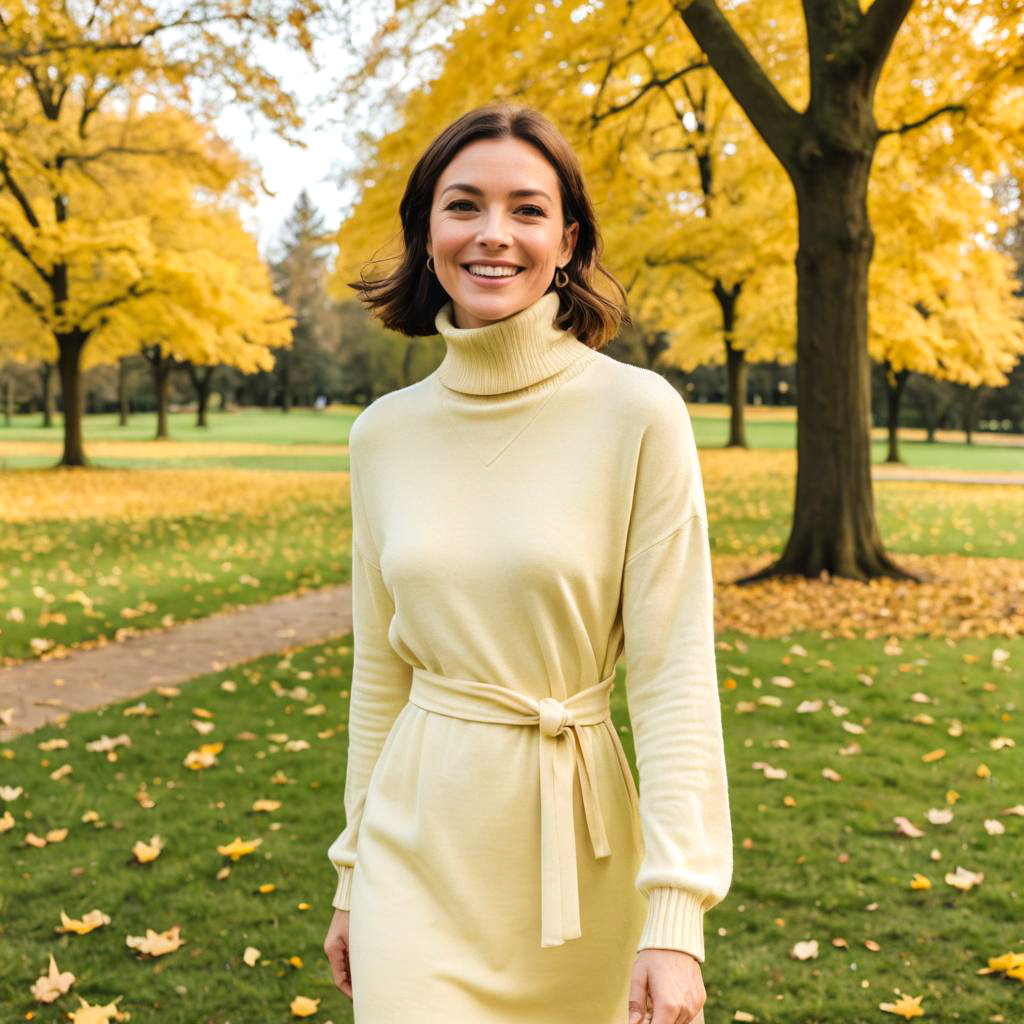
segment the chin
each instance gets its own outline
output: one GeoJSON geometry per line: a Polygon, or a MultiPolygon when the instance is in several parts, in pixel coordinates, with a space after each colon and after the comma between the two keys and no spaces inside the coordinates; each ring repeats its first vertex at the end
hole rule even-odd
{"type": "Polygon", "coordinates": [[[491,296],[482,296],[478,295],[468,296],[455,295],[455,302],[470,315],[482,320],[493,320],[502,319],[515,313],[527,305],[526,295],[495,295],[491,296]]]}

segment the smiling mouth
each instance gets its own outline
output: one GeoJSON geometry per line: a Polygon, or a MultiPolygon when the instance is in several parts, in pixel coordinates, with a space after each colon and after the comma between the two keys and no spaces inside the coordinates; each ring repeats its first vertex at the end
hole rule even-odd
{"type": "Polygon", "coordinates": [[[471,268],[472,264],[462,264],[463,268],[472,276],[476,278],[492,280],[497,279],[508,279],[517,276],[524,271],[524,267],[516,267],[514,273],[508,273],[507,270],[512,268],[502,268],[503,272],[499,273],[480,273],[474,272],[471,268]]]}

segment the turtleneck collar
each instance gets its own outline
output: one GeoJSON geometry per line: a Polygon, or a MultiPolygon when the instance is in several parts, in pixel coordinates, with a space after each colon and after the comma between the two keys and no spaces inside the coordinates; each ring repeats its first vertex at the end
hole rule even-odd
{"type": "Polygon", "coordinates": [[[535,302],[514,314],[481,327],[459,328],[453,324],[453,304],[450,298],[435,316],[437,332],[444,337],[448,349],[437,371],[441,383],[455,391],[477,395],[500,394],[523,388],[549,378],[590,350],[570,332],[558,328],[554,323],[560,304],[558,291],[549,291],[540,296],[535,302]]]}

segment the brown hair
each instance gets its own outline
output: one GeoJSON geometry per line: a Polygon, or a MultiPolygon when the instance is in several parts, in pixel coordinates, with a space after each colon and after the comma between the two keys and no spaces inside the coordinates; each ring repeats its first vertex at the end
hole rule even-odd
{"type": "Polygon", "coordinates": [[[359,293],[360,299],[388,328],[409,336],[436,335],[435,315],[450,297],[426,265],[426,242],[434,190],[441,173],[462,147],[479,139],[515,137],[532,145],[551,163],[558,177],[565,228],[577,222],[578,234],[571,259],[564,269],[570,282],[558,290],[561,302],[555,323],[592,348],[599,348],[615,336],[621,323],[630,323],[624,287],[600,262],[602,244],[594,212],[575,153],[560,131],[537,109],[498,101],[472,110],[459,117],[433,140],[411,171],[399,209],[405,248],[396,270],[381,278],[367,279],[361,270],[361,280],[347,283],[359,293]],[[598,292],[593,283],[602,274],[617,291],[620,302],[608,299],[598,292]]]}

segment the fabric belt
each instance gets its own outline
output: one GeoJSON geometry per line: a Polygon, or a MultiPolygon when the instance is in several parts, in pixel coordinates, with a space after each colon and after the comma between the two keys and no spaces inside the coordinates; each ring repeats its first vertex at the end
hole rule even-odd
{"type": "Polygon", "coordinates": [[[601,728],[611,737],[630,800],[634,843],[638,853],[643,847],[638,822],[638,796],[632,773],[611,717],[609,698],[614,682],[614,674],[562,701],[552,697],[536,698],[498,684],[448,677],[414,666],[409,701],[425,710],[472,721],[539,726],[539,778],[541,818],[541,947],[557,946],[581,935],[573,795],[574,772],[578,770],[586,820],[595,859],[607,857],[611,854],[598,794],[589,726],[601,728]]]}

